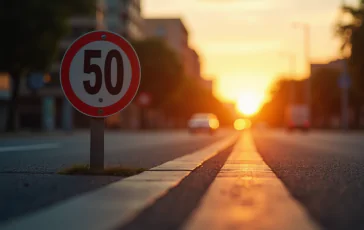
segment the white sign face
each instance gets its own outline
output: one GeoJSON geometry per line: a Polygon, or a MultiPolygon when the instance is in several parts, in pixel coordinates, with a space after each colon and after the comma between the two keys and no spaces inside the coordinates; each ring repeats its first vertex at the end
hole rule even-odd
{"type": "Polygon", "coordinates": [[[70,78],[70,81],[72,89],[78,98],[88,105],[95,107],[105,107],[114,104],[120,100],[125,94],[130,85],[132,75],[131,72],[131,65],[126,54],[122,49],[110,42],[97,41],[88,44],[77,52],[72,62],[70,69],[70,75],[75,77],[70,78]],[[122,58],[119,60],[115,57],[111,59],[111,62],[106,63],[107,57],[113,51],[117,51],[122,58]],[[105,78],[106,68],[110,68],[110,78],[105,78]],[[122,71],[123,79],[117,78],[118,74],[118,71],[122,71]],[[122,87],[118,87],[118,82],[122,81],[122,87]],[[101,72],[100,78],[95,76],[101,72]],[[96,56],[96,51],[99,51],[96,56]],[[104,66],[107,64],[111,66],[104,66]],[[95,82],[99,80],[101,82],[95,82]],[[92,87],[88,87],[89,84],[92,87]]]}
{"type": "Polygon", "coordinates": [[[66,97],[75,108],[86,115],[94,117],[104,117],[109,116],[125,108],[133,99],[137,92],[140,81],[140,65],[136,53],[129,43],[120,36],[111,32],[103,31],[95,31],[82,36],[73,43],[67,51],[62,61],[61,70],[61,85],[66,97]]]}

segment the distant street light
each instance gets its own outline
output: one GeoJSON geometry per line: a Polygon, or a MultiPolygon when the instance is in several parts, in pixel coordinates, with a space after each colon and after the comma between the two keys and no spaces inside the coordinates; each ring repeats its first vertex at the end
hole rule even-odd
{"type": "Polygon", "coordinates": [[[305,60],[307,67],[307,104],[309,108],[310,119],[311,117],[311,107],[312,105],[311,100],[312,102],[311,93],[311,81],[312,81],[311,77],[311,73],[310,69],[311,69],[310,49],[310,25],[305,23],[296,22],[292,24],[294,28],[299,28],[303,30],[304,34],[304,50],[305,60]]]}
{"type": "Polygon", "coordinates": [[[296,75],[296,55],[292,53],[284,52],[279,52],[280,56],[287,58],[289,61],[289,75],[291,75],[290,78],[292,79],[292,83],[290,89],[290,100],[291,104],[294,104],[295,102],[295,82],[294,82],[296,75]]]}

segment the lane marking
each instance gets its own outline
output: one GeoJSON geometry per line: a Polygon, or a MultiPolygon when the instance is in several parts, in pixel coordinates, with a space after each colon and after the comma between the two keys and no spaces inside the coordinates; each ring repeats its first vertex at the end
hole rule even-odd
{"type": "Polygon", "coordinates": [[[76,230],[83,229],[94,230],[115,229],[126,223],[132,219],[145,208],[153,204],[154,201],[168,192],[168,190],[176,186],[187,176],[191,173],[191,170],[196,168],[202,164],[205,160],[214,156],[220,151],[232,145],[237,139],[240,134],[234,132],[234,134],[220,140],[211,145],[200,150],[165,163],[152,169],[157,171],[147,171],[135,176],[130,177],[98,189],[72,198],[56,204],[23,217],[12,219],[0,225],[1,230],[25,229],[50,230],[76,230]],[[171,169],[171,167],[181,171],[159,171],[171,169]]]}
{"type": "Polygon", "coordinates": [[[35,151],[40,150],[53,149],[60,148],[60,144],[56,143],[52,143],[50,144],[35,144],[31,145],[15,146],[10,146],[0,147],[0,152],[8,152],[25,151],[35,151]]]}
{"type": "Polygon", "coordinates": [[[200,204],[192,214],[183,227],[182,230],[192,230],[209,229],[213,230],[236,229],[266,229],[305,230],[320,229],[318,225],[312,220],[301,205],[295,200],[291,196],[283,184],[276,176],[268,165],[263,160],[256,149],[250,132],[245,132],[236,145],[232,153],[203,198],[200,204]]]}

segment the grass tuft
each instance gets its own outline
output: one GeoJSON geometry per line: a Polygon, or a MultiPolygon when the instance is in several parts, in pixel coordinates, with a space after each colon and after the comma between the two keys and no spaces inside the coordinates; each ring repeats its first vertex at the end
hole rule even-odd
{"type": "Polygon", "coordinates": [[[128,177],[139,174],[143,172],[148,169],[142,168],[128,168],[120,166],[116,166],[105,168],[104,170],[100,170],[96,171],[95,170],[91,170],[88,164],[83,164],[85,165],[80,164],[82,165],[75,165],[68,168],[63,169],[58,172],[58,174],[65,175],[84,175],[105,176],[115,176],[128,177]]]}

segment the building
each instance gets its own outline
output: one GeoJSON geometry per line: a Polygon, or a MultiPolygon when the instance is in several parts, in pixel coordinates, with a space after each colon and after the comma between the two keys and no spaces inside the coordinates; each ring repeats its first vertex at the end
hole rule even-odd
{"type": "Polygon", "coordinates": [[[331,61],[327,63],[311,63],[311,76],[314,76],[317,71],[323,68],[327,68],[339,70],[339,71],[343,70],[345,64],[345,60],[343,59],[336,59],[338,60],[331,61]]]}
{"type": "Polygon", "coordinates": [[[107,6],[107,11],[105,17],[105,22],[107,25],[108,30],[118,33],[128,39],[134,40],[135,39],[143,39],[145,35],[144,30],[144,20],[141,14],[141,0],[106,0],[107,6]]]}
{"type": "Polygon", "coordinates": [[[208,91],[212,94],[213,92],[213,86],[214,82],[215,81],[211,80],[200,78],[200,84],[208,91]]]}
{"type": "Polygon", "coordinates": [[[184,24],[180,18],[154,18],[152,19],[145,19],[145,29],[147,37],[157,37],[161,38],[166,41],[166,42],[177,54],[181,62],[185,68],[184,69],[187,74],[190,71],[188,65],[189,67],[189,58],[191,55],[191,51],[188,46],[188,42],[189,34],[187,29],[184,24]]]}
{"type": "Polygon", "coordinates": [[[7,116],[6,117],[8,101],[10,98],[10,77],[8,74],[0,73],[0,117],[4,118],[0,120],[0,131],[4,131],[5,129],[6,122],[7,116]]]}
{"type": "MultiPolygon", "coordinates": [[[[324,68],[327,69],[332,69],[341,72],[344,70],[346,64],[346,60],[344,59],[338,59],[325,63],[311,63],[311,77],[316,76],[319,70],[324,68]]],[[[316,126],[321,127],[328,126],[332,128],[340,128],[341,122],[341,115],[339,112],[338,114],[332,113],[329,118],[324,117],[319,115],[317,116],[316,120],[313,121],[316,126]]],[[[349,125],[353,125],[355,121],[355,116],[354,109],[353,105],[349,105],[349,125]]],[[[360,122],[360,126],[364,126],[364,107],[361,108],[360,122]]],[[[339,88],[340,82],[339,80],[337,83],[337,87],[339,88]]],[[[341,107],[341,103],[336,106],[341,107]]],[[[307,80],[303,81],[307,83],[307,80]]]]}
{"type": "Polygon", "coordinates": [[[188,48],[187,58],[186,63],[187,63],[186,68],[186,75],[197,79],[201,78],[201,66],[200,59],[198,54],[194,49],[190,48],[188,48]]]}
{"type": "Polygon", "coordinates": [[[145,19],[146,31],[146,35],[149,37],[159,37],[165,40],[170,46],[170,47],[180,55],[183,56],[187,53],[188,47],[188,32],[184,24],[180,18],[164,18],[162,19],[158,18],[152,19],[145,19]]]}

